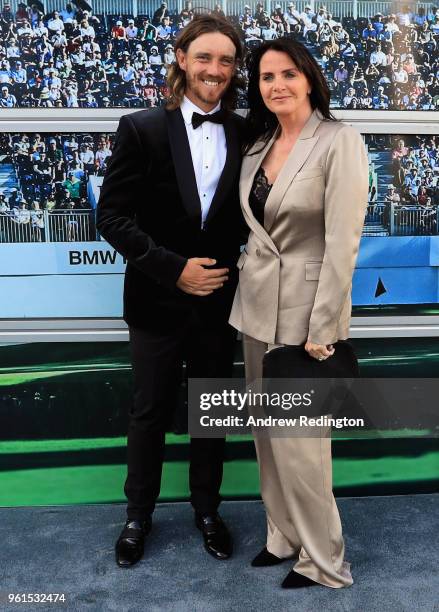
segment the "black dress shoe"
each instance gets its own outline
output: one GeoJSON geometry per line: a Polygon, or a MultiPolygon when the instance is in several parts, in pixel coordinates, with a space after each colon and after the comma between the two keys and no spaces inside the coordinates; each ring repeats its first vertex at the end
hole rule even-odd
{"type": "Polygon", "coordinates": [[[229,558],[233,550],[233,544],[231,536],[227,528],[218,514],[205,514],[203,515],[196,513],[195,518],[195,523],[198,529],[200,529],[203,535],[205,548],[206,548],[207,552],[217,559],[221,560],[229,558]]]}
{"type": "Polygon", "coordinates": [[[274,555],[268,551],[265,546],[256,557],[251,561],[251,566],[256,567],[264,567],[273,566],[281,563],[287,559],[285,558],[280,558],[274,555]]]}
{"type": "Polygon", "coordinates": [[[143,555],[145,538],[151,530],[151,519],[143,521],[132,520],[128,519],[115,545],[116,561],[119,566],[124,568],[132,566],[140,560],[143,555]]]}
{"type": "Polygon", "coordinates": [[[320,584],[298,573],[293,570],[292,569],[285,578],[281,584],[282,588],[302,588],[312,586],[317,586],[320,584]]]}

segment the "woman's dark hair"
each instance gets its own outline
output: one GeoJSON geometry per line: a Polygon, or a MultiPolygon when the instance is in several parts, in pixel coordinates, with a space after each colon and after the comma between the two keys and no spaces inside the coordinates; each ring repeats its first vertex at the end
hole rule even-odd
{"type": "Polygon", "coordinates": [[[270,50],[286,53],[291,59],[299,71],[305,75],[311,86],[310,102],[313,110],[318,109],[323,117],[328,120],[337,121],[329,110],[330,100],[330,90],[318,64],[306,47],[291,38],[280,38],[265,42],[260,46],[252,51],[247,58],[248,80],[248,99],[249,111],[247,117],[246,141],[243,153],[247,153],[258,140],[262,140],[263,146],[270,140],[278,125],[278,120],[275,114],[268,109],[264,103],[259,87],[259,67],[263,55],[270,50]]]}

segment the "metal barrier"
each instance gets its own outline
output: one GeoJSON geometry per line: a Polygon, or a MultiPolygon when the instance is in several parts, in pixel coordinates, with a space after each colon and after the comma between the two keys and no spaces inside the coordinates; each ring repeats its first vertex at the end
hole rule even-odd
{"type": "MultiPolygon", "coordinates": [[[[136,15],[148,15],[152,20],[154,13],[160,6],[160,0],[137,0],[137,7],[132,7],[137,9],[136,15]]],[[[184,5],[183,0],[170,0],[167,2],[168,10],[171,14],[180,13],[184,5]]],[[[113,0],[109,0],[109,3],[114,5],[113,0]]],[[[114,7],[111,11],[114,12],[114,7]]],[[[214,6],[210,7],[214,9],[214,6]]]]}
{"type": "MultiPolygon", "coordinates": [[[[31,242],[87,242],[99,240],[95,227],[95,210],[49,210],[33,211],[21,210],[4,212],[0,213],[0,243],[31,242]]],[[[362,235],[372,237],[430,235],[439,235],[439,223],[438,206],[425,207],[421,206],[408,206],[382,202],[377,202],[368,205],[362,235]]]]}
{"type": "Polygon", "coordinates": [[[0,213],[0,243],[29,242],[33,242],[33,229],[30,220],[30,215],[20,216],[10,213],[0,213]]]}
{"type": "Polygon", "coordinates": [[[392,203],[390,206],[390,235],[397,236],[428,235],[439,235],[438,216],[438,206],[434,206],[428,207],[396,205],[392,203]]]}
{"type": "MultiPolygon", "coordinates": [[[[133,9],[136,3],[135,0],[92,0],[91,4],[93,8],[93,12],[95,15],[104,14],[134,14],[133,9]]],[[[46,11],[49,12],[56,10],[64,10],[66,2],[63,0],[45,0],[46,11]]],[[[160,0],[157,0],[154,4],[155,5],[154,12],[160,5],[160,0]]]]}
{"type": "Polygon", "coordinates": [[[379,236],[381,237],[389,235],[389,224],[386,218],[386,205],[383,203],[374,203],[368,205],[365,218],[365,222],[362,233],[363,236],[379,236]]]}
{"type": "Polygon", "coordinates": [[[0,243],[33,242],[66,242],[83,241],[87,242],[97,240],[95,225],[95,211],[72,209],[67,211],[63,210],[40,210],[36,215],[34,211],[0,212],[0,243]]]}
{"type": "Polygon", "coordinates": [[[362,235],[365,236],[405,236],[428,235],[439,235],[438,210],[438,206],[424,207],[426,206],[407,205],[382,202],[368,205],[362,235]]]}

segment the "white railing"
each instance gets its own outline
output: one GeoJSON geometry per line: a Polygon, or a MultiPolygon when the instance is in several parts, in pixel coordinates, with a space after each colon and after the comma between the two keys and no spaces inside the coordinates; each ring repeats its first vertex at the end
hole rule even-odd
{"type": "MultiPolygon", "coordinates": [[[[90,3],[93,9],[93,13],[96,15],[103,14],[134,14],[133,9],[136,1],[130,0],[92,0],[90,3]]],[[[62,10],[65,6],[66,2],[63,0],[45,0],[44,4],[48,13],[54,10],[62,10]]],[[[155,11],[160,5],[160,0],[155,3],[155,11]]]]}
{"type": "Polygon", "coordinates": [[[74,209],[70,210],[42,210],[37,213],[27,211],[9,212],[0,212],[0,243],[31,242],[59,242],[92,241],[97,240],[94,219],[95,215],[94,211],[74,209]]]}
{"type": "Polygon", "coordinates": [[[389,229],[389,224],[386,220],[386,204],[375,202],[368,205],[365,218],[365,222],[362,234],[364,236],[388,236],[390,232],[389,229]]]}
{"type": "MultiPolygon", "coordinates": [[[[339,18],[351,16],[357,17],[371,17],[380,12],[384,15],[400,12],[402,4],[409,5],[411,10],[416,13],[421,6],[428,12],[435,3],[431,2],[411,2],[403,3],[397,0],[330,0],[326,2],[317,0],[295,0],[297,10],[302,11],[306,4],[310,4],[315,11],[323,3],[332,15],[339,18]]],[[[91,0],[94,14],[113,14],[140,15],[147,14],[151,17],[160,5],[160,0],[91,0]]],[[[248,3],[254,11],[256,4],[256,0],[251,2],[244,0],[218,0],[226,14],[236,16],[243,13],[244,5],[248,3]]],[[[67,0],[43,0],[43,4],[47,13],[56,10],[62,10],[65,6],[67,0]]],[[[192,5],[195,10],[203,9],[212,10],[216,4],[215,0],[193,0],[192,5]]],[[[184,0],[168,0],[168,10],[172,13],[180,12],[184,5],[184,0]]],[[[286,11],[287,0],[265,0],[264,4],[267,11],[271,13],[275,4],[280,4],[286,11]]],[[[13,13],[17,10],[19,0],[10,0],[13,13]]]]}
{"type": "Polygon", "coordinates": [[[368,204],[363,231],[363,236],[384,236],[388,235],[395,236],[434,235],[439,235],[438,212],[438,206],[432,206],[428,208],[423,206],[395,204],[393,203],[378,202],[373,204],[368,204]]]}
{"type": "Polygon", "coordinates": [[[432,206],[428,208],[420,206],[412,206],[396,205],[392,203],[390,207],[390,235],[399,236],[424,235],[435,235],[439,234],[438,219],[438,206],[432,206]]]}

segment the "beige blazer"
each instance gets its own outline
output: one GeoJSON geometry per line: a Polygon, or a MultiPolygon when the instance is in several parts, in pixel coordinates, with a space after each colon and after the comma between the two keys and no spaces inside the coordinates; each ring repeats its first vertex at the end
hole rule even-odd
{"type": "Polygon", "coordinates": [[[271,139],[259,154],[244,156],[240,180],[241,206],[247,223],[251,230],[247,244],[238,261],[239,281],[229,321],[231,325],[246,334],[263,342],[295,345],[304,343],[309,338],[313,343],[328,344],[348,338],[351,313],[351,284],[368,200],[368,160],[364,144],[358,131],[342,123],[324,120],[318,111],[314,111],[302,130],[271,190],[265,206],[264,227],[257,222],[249,207],[249,195],[255,175],[276,136],[271,139]]]}

